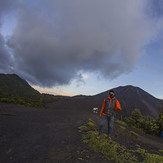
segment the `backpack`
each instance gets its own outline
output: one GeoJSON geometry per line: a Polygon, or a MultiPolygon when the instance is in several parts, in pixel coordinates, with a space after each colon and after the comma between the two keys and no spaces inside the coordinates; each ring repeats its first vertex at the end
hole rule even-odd
{"type": "Polygon", "coordinates": [[[114,113],[115,109],[115,107],[117,99],[111,99],[113,100],[107,99],[105,99],[105,107],[103,113],[108,114],[110,115],[114,113]]]}

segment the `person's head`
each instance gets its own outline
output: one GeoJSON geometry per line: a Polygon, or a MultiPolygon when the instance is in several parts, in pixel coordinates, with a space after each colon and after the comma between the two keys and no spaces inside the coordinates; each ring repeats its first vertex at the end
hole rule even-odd
{"type": "Polygon", "coordinates": [[[115,95],[115,94],[113,90],[111,90],[109,91],[109,95],[112,99],[115,95]]]}

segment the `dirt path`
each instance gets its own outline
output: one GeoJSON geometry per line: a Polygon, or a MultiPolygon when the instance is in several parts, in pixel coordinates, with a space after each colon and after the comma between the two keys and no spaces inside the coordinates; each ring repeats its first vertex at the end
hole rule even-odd
{"type": "MultiPolygon", "coordinates": [[[[80,162],[99,163],[104,163],[108,161],[103,160],[101,154],[95,152],[85,144],[82,142],[80,133],[78,131],[78,126],[79,126],[86,122],[88,118],[92,118],[98,126],[99,122],[99,117],[88,112],[75,109],[46,109],[39,109],[20,106],[17,105],[0,103],[0,163],[61,163],[65,162],[76,163],[80,162]]],[[[125,146],[130,149],[145,148],[148,152],[157,153],[159,149],[163,149],[163,139],[149,135],[141,134],[140,132],[138,138],[131,134],[129,129],[122,129],[116,122],[113,129],[112,138],[113,140],[125,146]]],[[[104,132],[106,132],[107,128],[105,125],[104,132]]]]}
{"type": "Polygon", "coordinates": [[[83,161],[86,162],[106,162],[102,159],[100,154],[94,152],[84,144],[83,144],[81,140],[81,136],[78,132],[78,127],[89,117],[84,112],[80,112],[72,109],[68,110],[64,109],[64,110],[58,109],[48,110],[29,108],[10,104],[6,104],[0,103],[0,162],[3,163],[52,163],[69,162],[74,163],[83,161]]]}

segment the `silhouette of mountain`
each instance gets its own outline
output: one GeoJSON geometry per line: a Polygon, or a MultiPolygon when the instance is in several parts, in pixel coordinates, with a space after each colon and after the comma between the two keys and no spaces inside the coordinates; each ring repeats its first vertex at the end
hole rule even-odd
{"type": "MultiPolygon", "coordinates": [[[[80,110],[78,111],[83,110],[89,112],[91,112],[94,107],[98,107],[100,112],[103,102],[103,100],[108,97],[109,93],[109,90],[93,96],[89,96],[81,95],[71,97],[61,96],[56,96],[44,94],[41,95],[41,94],[30,86],[25,80],[21,79],[18,75],[14,74],[0,74],[0,101],[5,102],[20,104],[31,106],[43,106],[45,102],[45,104],[47,108],[51,108],[51,109],[55,108],[62,109],[66,108],[69,109],[74,108],[80,110]]],[[[148,93],[140,88],[133,86],[130,85],[126,86],[121,86],[113,89],[115,92],[116,97],[119,101],[121,105],[122,109],[122,111],[117,113],[117,116],[126,117],[130,116],[132,112],[135,108],[139,109],[144,116],[148,115],[153,118],[156,118],[158,115],[158,107],[163,101],[163,100],[158,99],[148,93]]]]}
{"type": "MultiPolygon", "coordinates": [[[[145,91],[138,87],[134,87],[134,86],[129,85],[127,86],[121,86],[113,89],[115,92],[116,97],[119,101],[121,105],[122,109],[122,111],[117,113],[117,116],[120,117],[124,118],[130,116],[132,112],[135,108],[139,109],[141,111],[142,115],[146,116],[148,115],[152,118],[156,118],[158,115],[158,107],[163,101],[154,97],[145,91]]],[[[72,97],[68,97],[58,101],[52,102],[49,107],[54,108],[54,107],[61,108],[66,108],[68,109],[75,108],[79,110],[84,110],[88,112],[91,112],[94,107],[98,107],[100,112],[104,99],[106,99],[107,98],[109,94],[109,90],[93,96],[90,96],[80,95],[72,97]]]]}
{"type": "MultiPolygon", "coordinates": [[[[135,108],[139,109],[144,116],[148,115],[153,118],[156,118],[154,117],[158,116],[158,107],[163,101],[163,100],[158,99],[151,95],[149,93],[138,87],[133,86],[130,85],[126,86],[122,86],[112,89],[115,91],[116,97],[119,101],[122,107],[123,111],[122,110],[123,116],[129,116],[131,113],[135,108]]],[[[100,94],[96,95],[96,97],[102,99],[102,98],[106,98],[108,95],[108,91],[107,91],[100,94]]]]}
{"type": "Polygon", "coordinates": [[[21,79],[18,75],[14,74],[0,74],[0,101],[2,102],[6,102],[20,104],[31,106],[42,106],[41,94],[30,86],[25,80],[21,79]]]}

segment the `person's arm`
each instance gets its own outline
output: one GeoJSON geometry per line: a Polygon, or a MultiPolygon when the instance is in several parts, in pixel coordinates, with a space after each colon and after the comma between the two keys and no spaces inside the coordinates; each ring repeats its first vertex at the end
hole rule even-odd
{"type": "Polygon", "coordinates": [[[115,110],[119,111],[123,110],[122,109],[118,100],[117,99],[116,104],[115,110]]]}
{"type": "Polygon", "coordinates": [[[102,114],[105,107],[105,102],[106,104],[105,100],[104,100],[102,108],[100,114],[100,118],[102,114]]]}

